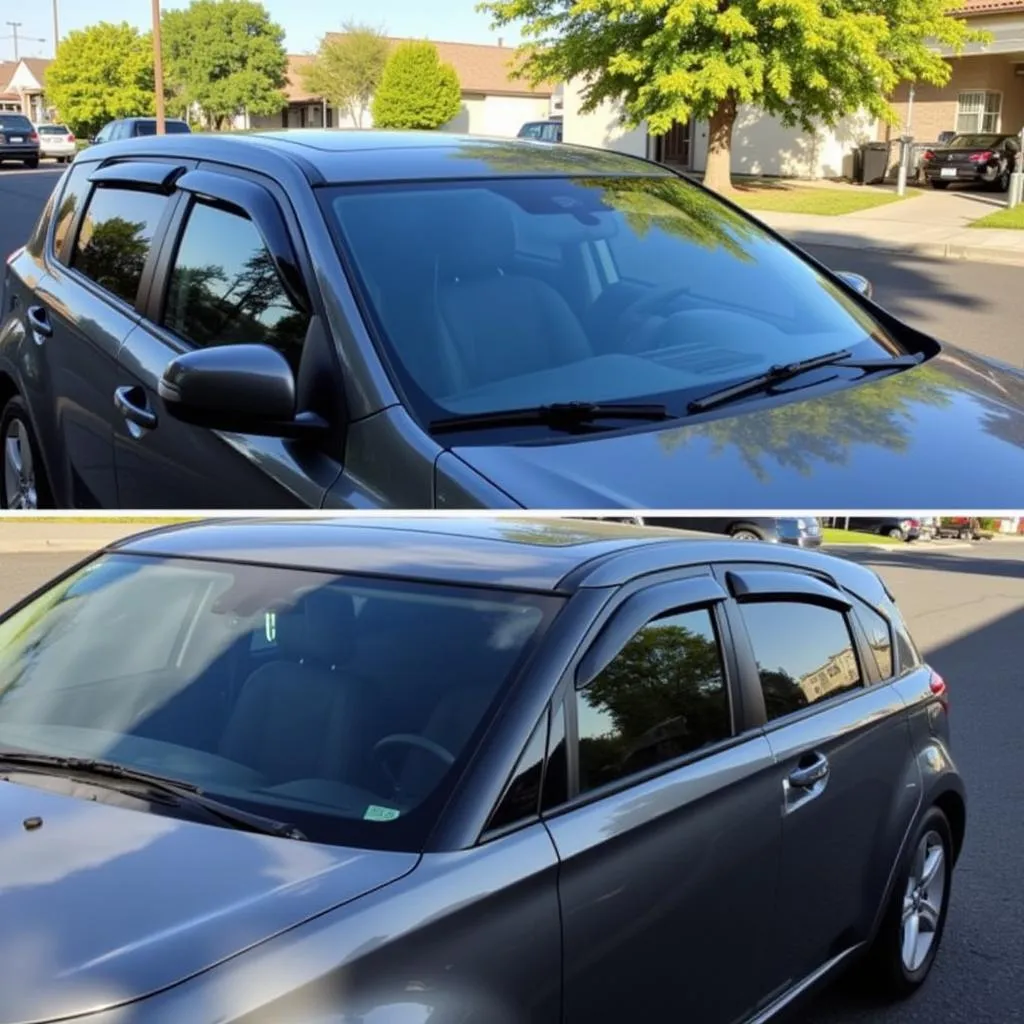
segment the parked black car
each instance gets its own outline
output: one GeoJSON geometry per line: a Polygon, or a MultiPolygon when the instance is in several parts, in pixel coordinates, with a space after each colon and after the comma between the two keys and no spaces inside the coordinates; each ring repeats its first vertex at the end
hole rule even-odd
{"type": "Polygon", "coordinates": [[[0,506],[160,509],[344,507],[641,510],[956,507],[966,495],[989,508],[1024,507],[1024,372],[934,341],[871,302],[864,280],[832,273],[714,194],[666,167],[609,151],[427,133],[300,131],[230,136],[183,134],[113,143],[80,153],[48,205],[29,243],[8,261],[0,308],[0,506]]]}
{"type": "Polygon", "coordinates": [[[0,112],[0,165],[7,161],[17,161],[29,168],[38,168],[40,157],[40,141],[36,127],[28,117],[20,114],[0,112]]]}
{"type": "Polygon", "coordinates": [[[1020,149],[1020,139],[1015,135],[983,133],[958,135],[941,148],[928,149],[922,156],[922,168],[925,179],[935,188],[943,189],[952,184],[981,185],[999,191],[1005,191],[1009,188],[1010,176],[1013,172],[1016,155],[1020,149]]]}
{"type": "MultiPolygon", "coordinates": [[[[122,140],[155,136],[157,131],[157,120],[151,117],[121,118],[110,122],[91,140],[93,145],[97,145],[122,140]]],[[[192,133],[189,124],[184,120],[169,118],[165,120],[165,133],[174,135],[192,133]]]]}
{"type": "Polygon", "coordinates": [[[764,541],[792,545],[805,548],[819,548],[822,543],[822,533],[819,521],[814,516],[794,517],[671,517],[643,516],[643,525],[666,528],[674,528],[724,534],[735,539],[764,541]]]}
{"type": "Polygon", "coordinates": [[[791,547],[560,520],[379,517],[206,522],[152,532],[114,545],[34,594],[3,619],[0,640],[0,797],[5,873],[0,888],[2,1021],[188,1024],[756,1024],[782,1018],[807,992],[856,964],[873,987],[898,1000],[921,989],[939,953],[966,829],[968,797],[951,749],[947,683],[922,660],[884,583],[866,566],[791,547]]]}
{"type": "MultiPolygon", "coordinates": [[[[848,529],[854,531],[865,533],[872,533],[908,542],[918,539],[921,534],[921,523],[918,518],[910,517],[851,517],[848,521],[848,529]]],[[[847,520],[840,520],[839,524],[841,528],[846,525],[847,520]]]]}

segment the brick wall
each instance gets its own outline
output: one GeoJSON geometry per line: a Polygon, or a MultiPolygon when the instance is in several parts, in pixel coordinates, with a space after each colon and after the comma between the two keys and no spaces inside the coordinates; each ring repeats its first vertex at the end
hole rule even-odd
{"type": "MultiPolygon", "coordinates": [[[[941,88],[925,85],[916,86],[910,130],[915,139],[926,141],[935,140],[940,132],[956,130],[957,97],[960,92],[975,90],[993,90],[1003,93],[999,131],[1019,132],[1024,124],[1024,77],[1015,76],[1014,58],[1004,55],[978,55],[951,60],[953,71],[949,84],[941,88]]],[[[894,139],[900,134],[907,115],[908,86],[902,85],[893,97],[893,104],[901,123],[888,129],[894,139]]],[[[879,140],[886,139],[886,125],[879,124],[879,140]]],[[[1017,58],[1024,61],[1024,53],[1017,58]]]]}

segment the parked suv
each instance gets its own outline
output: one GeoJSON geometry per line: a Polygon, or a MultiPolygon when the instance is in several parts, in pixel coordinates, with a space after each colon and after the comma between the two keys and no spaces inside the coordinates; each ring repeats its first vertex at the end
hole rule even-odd
{"type": "Polygon", "coordinates": [[[813,516],[795,517],[688,517],[668,518],[643,516],[643,524],[648,525],[725,534],[735,539],[748,540],[759,540],[817,549],[822,543],[822,534],[819,521],[813,516]]]}
{"type": "Polygon", "coordinates": [[[133,1024],[274,1024],[281,1021],[427,1021],[442,1024],[616,1024],[628,1021],[766,1022],[809,988],[862,957],[873,981],[904,997],[925,982],[940,946],[966,821],[964,788],[950,751],[946,685],[919,657],[894,602],[876,575],[857,564],[796,548],[600,523],[500,518],[373,519],[217,521],[151,532],[109,548],[25,601],[0,622],[0,704],[0,815],[7,824],[0,915],[7,933],[31,938],[22,954],[0,957],[3,1020],[133,1024]]]}
{"type": "Polygon", "coordinates": [[[8,261],[0,310],[0,507],[160,509],[393,508],[657,509],[955,507],[966,493],[989,508],[1024,507],[1024,371],[939,344],[894,319],[866,298],[866,287],[817,265],[718,196],[663,166],[614,152],[524,142],[439,134],[302,130],[242,135],[183,134],[110,143],[81,153],[47,205],[29,244],[8,261]]]}
{"type": "Polygon", "coordinates": [[[7,161],[17,161],[29,168],[38,168],[40,156],[40,143],[38,133],[32,121],[24,115],[0,112],[0,165],[7,161]]]}
{"type": "MultiPolygon", "coordinates": [[[[122,118],[109,122],[91,141],[95,145],[128,139],[155,136],[157,132],[157,119],[149,117],[122,118]]],[[[189,134],[192,130],[186,121],[174,118],[165,120],[165,133],[170,134],[189,134]]]]}
{"type": "Polygon", "coordinates": [[[561,143],[563,139],[563,121],[555,119],[551,119],[544,121],[526,122],[517,133],[519,138],[561,143]]]}
{"type": "Polygon", "coordinates": [[[852,517],[847,520],[839,520],[850,530],[865,533],[872,533],[907,542],[917,540],[921,535],[921,520],[913,517],[852,517]]]}

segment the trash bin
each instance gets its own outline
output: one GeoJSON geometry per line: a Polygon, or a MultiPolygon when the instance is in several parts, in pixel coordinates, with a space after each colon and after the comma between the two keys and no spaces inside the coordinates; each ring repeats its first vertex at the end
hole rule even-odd
{"type": "Polygon", "coordinates": [[[862,165],[863,175],[862,180],[864,184],[875,184],[885,182],[889,161],[889,144],[884,142],[874,142],[862,145],[862,165]]]}
{"type": "Polygon", "coordinates": [[[863,156],[861,147],[856,147],[844,155],[843,162],[843,177],[854,183],[863,184],[863,156]]]}

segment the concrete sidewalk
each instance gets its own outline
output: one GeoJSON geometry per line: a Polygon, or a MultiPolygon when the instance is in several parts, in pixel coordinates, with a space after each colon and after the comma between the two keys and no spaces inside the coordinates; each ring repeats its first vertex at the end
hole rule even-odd
{"type": "Polygon", "coordinates": [[[900,202],[877,207],[853,214],[826,216],[760,211],[750,211],[759,219],[800,246],[823,246],[904,254],[933,258],[956,259],[1024,266],[1024,232],[1010,229],[980,229],[970,227],[971,222],[1005,206],[1005,197],[1000,194],[967,191],[947,192],[931,191],[900,202]]]}

